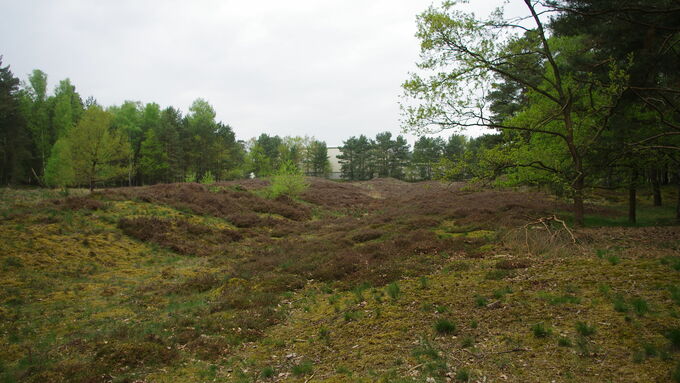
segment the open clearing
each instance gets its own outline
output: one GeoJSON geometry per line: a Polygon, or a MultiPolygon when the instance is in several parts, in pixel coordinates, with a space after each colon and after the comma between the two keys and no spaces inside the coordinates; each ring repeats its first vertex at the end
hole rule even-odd
{"type": "MultiPolygon", "coordinates": [[[[262,198],[265,181],[252,180],[205,185],[176,184],[116,189],[62,198],[43,190],[0,190],[0,377],[2,382],[191,382],[236,381],[336,382],[353,381],[412,382],[476,381],[491,382],[668,382],[676,377],[680,353],[680,227],[672,226],[585,228],[575,231],[576,245],[558,223],[523,226],[535,219],[566,211],[567,205],[539,193],[470,189],[431,182],[412,184],[387,179],[343,184],[314,178],[300,200],[262,198]]],[[[590,206],[604,221],[617,214],[616,207],[590,206]]]]}

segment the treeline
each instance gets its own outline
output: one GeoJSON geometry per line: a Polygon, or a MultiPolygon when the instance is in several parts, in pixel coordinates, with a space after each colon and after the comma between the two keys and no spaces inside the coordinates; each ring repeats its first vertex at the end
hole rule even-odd
{"type": "MultiPolygon", "coordinates": [[[[405,95],[403,104],[405,127],[415,132],[434,130],[485,127],[497,130],[501,137],[495,145],[450,163],[445,172],[450,177],[468,176],[481,180],[513,185],[520,184],[540,185],[573,199],[575,221],[582,225],[584,218],[584,201],[592,188],[628,189],[631,223],[636,221],[636,194],[639,187],[652,187],[656,205],[662,204],[661,184],[680,183],[680,11],[675,1],[552,0],[525,3],[526,14],[519,18],[508,18],[496,12],[484,20],[456,9],[456,2],[444,2],[440,7],[432,7],[418,16],[418,34],[422,50],[419,72],[403,84],[405,95]]],[[[677,214],[680,220],[680,195],[677,214]]]]}
{"type": "Polygon", "coordinates": [[[341,178],[348,180],[367,180],[378,177],[389,177],[411,181],[451,178],[461,180],[468,178],[472,175],[462,173],[451,176],[448,171],[449,164],[458,164],[466,158],[470,159],[475,158],[481,149],[491,147],[500,140],[500,135],[494,134],[483,135],[477,138],[471,138],[458,134],[453,134],[447,139],[436,137],[422,136],[414,143],[412,152],[404,137],[400,135],[393,139],[391,132],[383,132],[377,134],[374,140],[362,135],[355,137],[351,137],[339,147],[341,154],[337,156],[341,167],[341,178]]]}
{"type": "Polygon", "coordinates": [[[163,182],[228,180],[252,175],[263,176],[273,174],[284,165],[292,164],[308,175],[324,176],[330,171],[326,143],[307,137],[282,137],[264,134],[248,141],[238,141],[230,126],[216,120],[215,109],[206,101],[200,98],[194,101],[186,115],[174,107],[161,108],[158,104],[127,101],[121,105],[103,108],[92,97],[84,101],[68,79],[60,81],[52,93],[48,94],[47,74],[35,69],[23,83],[13,75],[8,66],[3,67],[0,57],[0,184],[30,184],[54,187],[112,185],[139,185],[163,182]]]}

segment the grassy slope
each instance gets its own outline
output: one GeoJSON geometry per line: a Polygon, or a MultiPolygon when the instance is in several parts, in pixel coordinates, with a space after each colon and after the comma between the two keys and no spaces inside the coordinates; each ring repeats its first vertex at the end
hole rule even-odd
{"type": "MultiPolygon", "coordinates": [[[[3,190],[0,254],[1,295],[0,372],[3,381],[134,381],[165,382],[282,380],[287,381],[436,381],[474,379],[493,381],[668,381],[679,357],[680,327],[677,310],[680,303],[680,231],[675,228],[586,229],[580,232],[581,244],[576,247],[561,243],[548,253],[527,255],[522,241],[497,240],[525,216],[541,216],[552,204],[533,205],[522,195],[440,191],[437,185],[410,186],[376,182],[353,186],[315,183],[305,202],[268,207],[286,215],[290,206],[312,211],[311,219],[288,219],[275,212],[237,212],[262,217],[262,226],[236,228],[234,212],[226,208],[196,215],[196,211],[213,205],[221,190],[200,189],[192,205],[170,198],[160,203],[161,189],[149,194],[109,195],[57,204],[41,201],[55,196],[45,192],[3,190]],[[122,233],[120,220],[150,217],[173,223],[165,235],[141,241],[122,233]],[[211,240],[219,230],[240,232],[244,239],[222,246],[211,240]],[[436,331],[436,323],[446,321],[456,326],[449,332],[436,331]],[[323,200],[334,193],[348,198],[323,200]],[[179,243],[181,253],[167,249],[179,243]]],[[[251,192],[227,184],[229,198],[252,198],[251,192]]],[[[263,186],[246,184],[246,190],[263,186]]]]}

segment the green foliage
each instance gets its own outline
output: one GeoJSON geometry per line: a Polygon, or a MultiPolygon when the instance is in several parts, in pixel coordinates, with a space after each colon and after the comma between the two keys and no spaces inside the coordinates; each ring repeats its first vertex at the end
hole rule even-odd
{"type": "Polygon", "coordinates": [[[188,183],[192,183],[197,182],[197,174],[194,172],[190,172],[185,175],[185,177],[184,182],[188,183]]]}
{"type": "MultiPolygon", "coordinates": [[[[421,42],[421,58],[418,74],[413,74],[403,85],[405,100],[402,104],[405,128],[417,133],[423,133],[444,128],[464,129],[474,125],[502,129],[505,143],[483,153],[486,171],[480,172],[482,176],[495,178],[505,173],[502,184],[517,184],[522,183],[550,185],[554,190],[574,197],[574,209],[578,225],[583,223],[583,195],[589,169],[585,165],[584,156],[592,146],[602,140],[601,131],[607,124],[611,108],[618,102],[628,81],[627,63],[612,62],[607,76],[601,78],[571,71],[574,60],[592,61],[592,57],[584,53],[590,41],[578,36],[563,37],[547,36],[540,15],[528,19],[533,22],[522,36],[513,35],[514,24],[501,11],[493,13],[485,20],[457,8],[457,2],[444,2],[441,6],[429,8],[418,17],[418,37],[421,42]],[[484,107],[490,99],[495,115],[488,116],[484,107]]],[[[443,178],[453,179],[471,171],[454,162],[442,162],[443,178]]],[[[533,4],[526,3],[528,12],[537,13],[533,4]]]]}
{"type": "Polygon", "coordinates": [[[596,328],[595,327],[588,324],[585,322],[579,321],[575,324],[576,332],[585,337],[591,336],[591,335],[595,334],[596,330],[596,328]]]}
{"type": "Polygon", "coordinates": [[[312,140],[305,146],[304,163],[307,175],[319,177],[326,176],[331,172],[327,146],[325,142],[316,140],[312,140]]]}
{"type": "Polygon", "coordinates": [[[28,179],[31,154],[31,141],[25,118],[22,113],[21,102],[19,91],[19,80],[13,75],[8,66],[2,67],[2,60],[0,57],[0,153],[4,154],[0,158],[0,183],[4,185],[21,183],[28,179]]]}
{"type": "Polygon", "coordinates": [[[666,331],[665,335],[668,340],[669,340],[671,345],[671,349],[675,351],[679,351],[680,349],[680,328],[676,327],[670,329],[666,331]]]}
{"type": "Polygon", "coordinates": [[[462,368],[458,369],[455,375],[456,380],[460,382],[467,382],[470,380],[471,376],[469,369],[465,368],[462,368]]]}
{"type": "Polygon", "coordinates": [[[513,292],[511,288],[508,286],[505,287],[497,290],[494,290],[493,294],[496,299],[500,299],[504,297],[507,294],[509,294],[513,292]]]}
{"type": "Polygon", "coordinates": [[[129,160],[132,153],[128,141],[117,131],[111,129],[112,115],[98,107],[94,106],[86,111],[77,126],[68,133],[67,138],[70,144],[72,152],[73,166],[77,183],[89,185],[92,190],[96,183],[116,179],[128,175],[129,169],[129,160]]]}
{"type": "Polygon", "coordinates": [[[152,129],[148,129],[145,135],[145,140],[141,143],[140,156],[140,164],[139,168],[144,178],[152,182],[166,178],[167,172],[169,171],[170,165],[167,152],[163,149],[163,144],[158,138],[154,130],[152,129]]]}
{"type": "Polygon", "coordinates": [[[675,367],[671,373],[671,377],[675,383],[680,383],[680,362],[678,362],[675,367]]]}
{"type": "Polygon", "coordinates": [[[442,334],[453,334],[455,333],[457,328],[455,324],[452,322],[446,319],[439,319],[435,324],[435,329],[437,333],[442,334]]]}
{"type": "Polygon", "coordinates": [[[215,178],[211,171],[206,171],[201,178],[200,183],[206,185],[210,185],[215,183],[215,178]]]}
{"type": "Polygon", "coordinates": [[[531,326],[531,329],[534,336],[538,338],[544,338],[550,336],[552,333],[552,329],[546,325],[542,322],[540,322],[531,326]]]}
{"type": "Polygon", "coordinates": [[[292,369],[292,373],[297,376],[309,374],[313,372],[313,365],[311,361],[304,361],[299,364],[293,366],[292,369]]]}
{"type": "Polygon", "coordinates": [[[412,161],[419,171],[419,178],[425,180],[431,179],[433,175],[433,166],[441,159],[444,154],[445,143],[443,139],[438,137],[433,137],[421,136],[414,144],[412,157],[412,161]]]}
{"type": "Polygon", "coordinates": [[[261,377],[265,379],[273,378],[275,375],[275,370],[270,366],[263,368],[260,374],[261,377]]]}
{"type": "Polygon", "coordinates": [[[646,300],[642,298],[633,298],[630,303],[634,310],[637,315],[642,316],[649,312],[649,306],[646,300]]]}
{"type": "Polygon", "coordinates": [[[309,185],[297,166],[290,161],[288,161],[283,163],[277,172],[271,178],[271,184],[269,190],[269,196],[272,198],[276,198],[283,195],[293,198],[297,197],[309,187],[309,185]]]}
{"type": "Polygon", "coordinates": [[[388,296],[394,300],[398,299],[401,294],[401,291],[399,286],[398,283],[394,282],[388,285],[386,289],[388,296]]]}
{"type": "Polygon", "coordinates": [[[72,156],[72,149],[69,142],[65,137],[56,141],[51,151],[51,154],[46,164],[44,180],[47,185],[53,187],[59,187],[63,189],[74,184],[75,182],[75,177],[74,166],[72,156]]]}
{"type": "Polygon", "coordinates": [[[616,265],[620,263],[620,259],[618,256],[614,255],[610,255],[606,257],[607,261],[609,261],[610,264],[615,265],[616,265]]]}
{"type": "Polygon", "coordinates": [[[338,158],[341,165],[342,177],[348,180],[367,180],[373,177],[371,150],[371,144],[368,138],[361,134],[358,138],[352,137],[343,142],[343,146],[340,147],[341,153],[338,158]]]}

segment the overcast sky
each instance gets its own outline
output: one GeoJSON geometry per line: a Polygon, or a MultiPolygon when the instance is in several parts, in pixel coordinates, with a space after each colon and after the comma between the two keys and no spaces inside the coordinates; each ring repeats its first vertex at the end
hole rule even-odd
{"type": "MultiPolygon", "coordinates": [[[[94,96],[102,106],[120,104],[125,100],[159,103],[161,107],[174,106],[185,112],[195,98],[205,98],[215,109],[219,120],[232,126],[240,140],[263,134],[314,136],[334,146],[351,136],[362,134],[373,136],[382,130],[400,134],[398,102],[401,84],[415,67],[419,51],[418,42],[414,36],[416,30],[415,17],[431,4],[432,0],[313,0],[261,1],[202,0],[190,1],[148,0],[72,0],[16,1],[0,0],[3,17],[0,26],[0,54],[16,76],[24,80],[34,68],[47,72],[50,91],[62,79],[69,77],[83,98],[94,96]]],[[[483,13],[501,2],[472,0],[472,7],[483,13]]]]}

